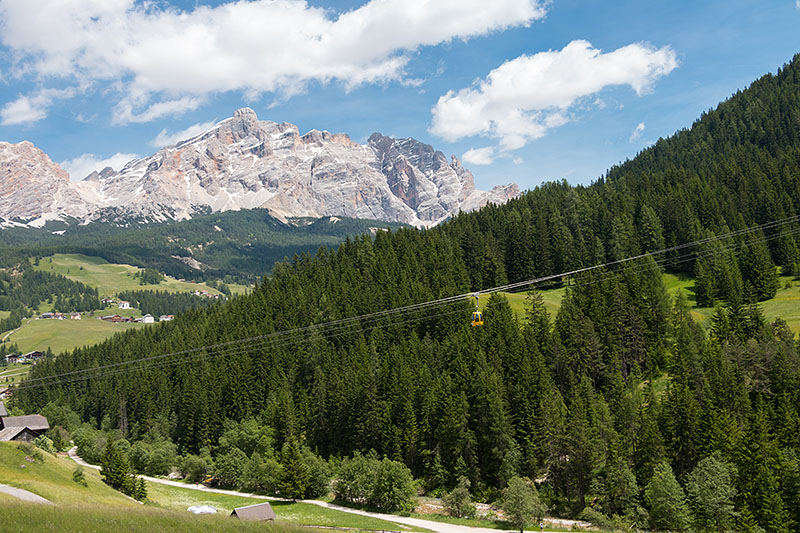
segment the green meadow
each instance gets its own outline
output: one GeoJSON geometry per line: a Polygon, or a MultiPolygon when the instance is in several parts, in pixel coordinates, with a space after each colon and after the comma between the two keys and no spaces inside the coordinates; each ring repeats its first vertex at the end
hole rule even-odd
{"type": "Polygon", "coordinates": [[[122,291],[131,290],[164,290],[172,292],[190,292],[196,290],[206,290],[213,294],[220,294],[217,290],[200,283],[183,282],[169,277],[158,285],[140,285],[138,278],[133,276],[142,269],[131,265],[110,263],[101,258],[79,254],[57,254],[40,259],[39,264],[35,266],[36,269],[63,275],[68,278],[98,289],[102,296],[112,296],[122,291]]]}

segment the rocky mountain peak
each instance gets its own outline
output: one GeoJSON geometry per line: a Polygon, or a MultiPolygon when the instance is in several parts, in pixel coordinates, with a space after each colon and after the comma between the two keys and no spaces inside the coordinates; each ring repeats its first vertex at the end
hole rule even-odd
{"type": "MultiPolygon", "coordinates": [[[[397,221],[419,226],[432,226],[462,210],[472,210],[490,201],[503,202],[519,192],[515,187],[495,188],[490,192],[476,191],[472,175],[455,156],[449,160],[432,146],[411,138],[395,139],[375,132],[364,145],[353,142],[348,135],[313,129],[302,135],[296,125],[260,120],[251,108],[242,108],[204,133],[163,148],[151,156],[129,162],[119,172],[109,168],[92,174],[78,184],[71,184],[66,173],[28,143],[29,159],[51,170],[35,174],[39,180],[46,175],[59,176],[73,196],[70,202],[82,206],[89,219],[103,213],[155,220],[190,218],[195,213],[261,207],[279,218],[337,216],[397,221]]],[[[40,210],[35,204],[26,210],[20,209],[24,202],[15,200],[14,209],[0,207],[0,215],[33,216],[40,210]]],[[[0,200],[5,189],[0,189],[0,200]]]]}

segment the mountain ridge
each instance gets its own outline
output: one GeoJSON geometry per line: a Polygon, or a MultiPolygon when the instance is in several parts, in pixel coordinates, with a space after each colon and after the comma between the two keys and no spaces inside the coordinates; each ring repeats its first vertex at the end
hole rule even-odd
{"type": "Polygon", "coordinates": [[[0,216],[7,221],[20,218],[36,225],[55,218],[72,217],[84,221],[128,217],[157,221],[188,219],[200,213],[265,207],[276,218],[339,216],[398,222],[424,227],[433,226],[461,211],[471,211],[489,203],[502,203],[520,194],[516,184],[495,187],[490,191],[476,190],[473,176],[454,155],[449,162],[442,152],[412,138],[396,139],[375,132],[364,145],[353,142],[347,134],[314,130],[301,135],[297,125],[260,120],[252,109],[244,107],[203,133],[163,148],[150,156],[130,161],[119,172],[109,168],[93,172],[79,182],[70,182],[62,169],[33,144],[4,145],[4,178],[36,185],[9,187],[5,204],[0,200],[0,216]],[[35,196],[51,182],[57,183],[66,203],[47,202],[35,196]],[[35,178],[15,169],[22,157],[35,162],[35,178]]]}

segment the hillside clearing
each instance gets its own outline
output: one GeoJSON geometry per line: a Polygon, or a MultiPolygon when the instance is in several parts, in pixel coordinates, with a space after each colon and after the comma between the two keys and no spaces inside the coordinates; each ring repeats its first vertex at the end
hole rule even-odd
{"type": "Polygon", "coordinates": [[[41,259],[35,269],[63,275],[68,278],[98,289],[101,295],[112,296],[127,290],[159,290],[173,292],[191,292],[195,290],[205,290],[212,294],[221,294],[217,290],[211,288],[204,284],[179,281],[173,278],[168,277],[161,283],[157,285],[140,285],[138,279],[133,276],[142,269],[131,265],[110,263],[101,258],[79,254],[56,254],[41,259]]]}
{"type": "Polygon", "coordinates": [[[97,344],[120,332],[133,328],[146,327],[142,323],[114,323],[103,321],[91,316],[85,316],[80,320],[57,320],[27,319],[20,328],[7,337],[6,343],[16,343],[23,354],[35,350],[46,351],[48,347],[56,354],[77,348],[97,344]]]}

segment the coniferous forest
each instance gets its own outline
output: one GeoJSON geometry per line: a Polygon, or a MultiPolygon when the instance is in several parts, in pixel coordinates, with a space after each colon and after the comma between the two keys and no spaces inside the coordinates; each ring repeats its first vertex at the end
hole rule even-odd
{"type": "MultiPolygon", "coordinates": [[[[157,433],[181,455],[205,454],[221,461],[237,422],[269,429],[275,453],[301,443],[323,459],[371,452],[404,463],[427,491],[451,490],[465,477],[472,493],[490,500],[515,476],[534,478],[550,513],[593,518],[618,516],[650,528],[787,532],[800,529],[800,355],[796,338],[783,321],[765,322],[757,303],[775,294],[778,268],[799,275],[800,161],[800,55],[773,75],[766,75],[669,139],[663,139],[585,188],[550,182],[505,205],[465,214],[429,231],[406,229],[349,239],[336,249],[325,248],[278,265],[253,293],[222,304],[189,311],[167,325],[124,333],[94,348],[81,349],[35,366],[30,376],[48,385],[21,389],[15,400],[27,411],[60,406],[135,443],[157,433]],[[525,319],[518,322],[502,294],[489,296],[482,327],[470,327],[469,316],[474,304],[467,299],[316,328],[301,328],[609,262],[673,247],[672,251],[557,279],[567,289],[558,314],[549,316],[537,291],[528,294],[525,319]],[[661,278],[664,269],[694,272],[698,303],[718,305],[709,330],[694,323],[685,297],[670,298],[661,278]],[[80,378],[49,376],[163,354],[174,355],[80,378]],[[676,247],[701,240],[701,246],[676,247]]],[[[247,461],[257,451],[238,449],[247,461]]]]}

